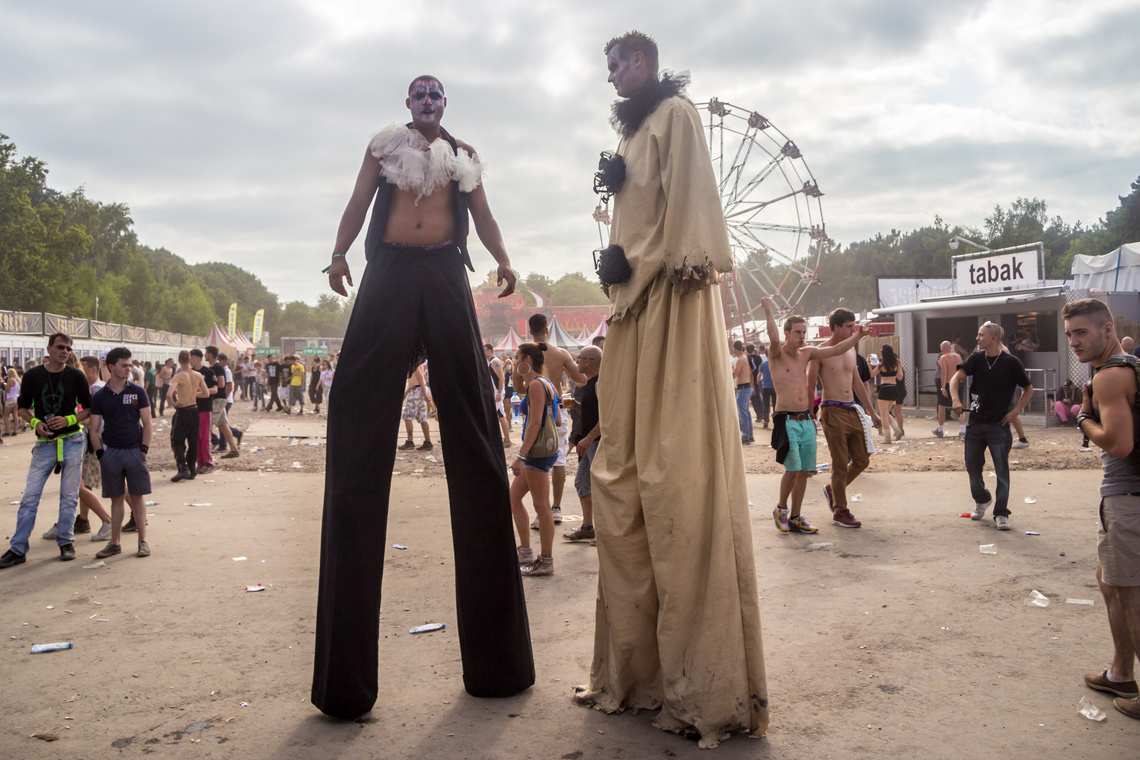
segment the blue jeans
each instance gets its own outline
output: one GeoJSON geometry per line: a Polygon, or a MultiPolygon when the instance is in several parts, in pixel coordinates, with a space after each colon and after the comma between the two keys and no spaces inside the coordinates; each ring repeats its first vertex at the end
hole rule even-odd
{"type": "MultiPolygon", "coordinates": [[[[57,464],[57,441],[37,441],[34,445],[24,493],[18,510],[16,529],[11,539],[11,551],[25,556],[29,549],[29,540],[34,528],[39,504],[45,484],[57,464]]],[[[83,456],[86,450],[86,433],[81,432],[63,440],[63,468],[61,474],[57,545],[62,546],[72,543],[75,517],[77,510],[83,456]]]]}
{"type": "Polygon", "coordinates": [[[983,504],[989,501],[990,493],[984,484],[983,469],[986,448],[988,448],[996,476],[997,482],[993,516],[1009,515],[1008,502],[1010,485],[1009,458],[1012,442],[1012,434],[1009,426],[998,423],[977,423],[971,420],[966,428],[965,439],[965,464],[969,477],[972,496],[976,504],[983,504]]]}
{"type": "Polygon", "coordinates": [[[752,387],[739,388],[736,392],[736,400],[742,440],[753,441],[753,425],[750,410],[750,402],[752,394],[752,387]]]}

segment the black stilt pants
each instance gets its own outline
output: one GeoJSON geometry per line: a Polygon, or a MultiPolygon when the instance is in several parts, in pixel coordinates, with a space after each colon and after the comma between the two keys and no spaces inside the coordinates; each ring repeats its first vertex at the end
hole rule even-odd
{"type": "Polygon", "coordinates": [[[459,250],[453,247],[426,252],[382,247],[368,264],[360,284],[335,375],[328,420],[327,460],[312,702],[326,714],[351,719],[370,711],[377,698],[379,618],[390,487],[398,440],[402,396],[412,357],[426,347],[434,398],[440,412],[440,437],[444,450],[455,560],[457,624],[465,690],[476,697],[507,697],[531,687],[535,678],[525,600],[517,561],[502,440],[470,289],[459,250]]]}
{"type": "Polygon", "coordinates": [[[177,466],[179,471],[188,470],[192,473],[196,471],[197,454],[199,427],[199,414],[195,404],[187,407],[176,409],[173,415],[171,431],[171,446],[177,466]]]}

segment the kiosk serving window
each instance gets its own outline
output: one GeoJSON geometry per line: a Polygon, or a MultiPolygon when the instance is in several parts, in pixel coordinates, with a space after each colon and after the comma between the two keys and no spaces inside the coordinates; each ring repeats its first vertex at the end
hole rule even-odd
{"type": "Polygon", "coordinates": [[[940,344],[944,341],[956,342],[967,351],[972,351],[976,344],[976,337],[979,325],[979,320],[977,316],[930,318],[926,321],[927,354],[941,354],[940,344]]]}
{"type": "Polygon", "coordinates": [[[1002,315],[1000,322],[1005,332],[1005,345],[1016,355],[1038,352],[1054,352],[1058,351],[1057,318],[1056,310],[1002,315]]]}

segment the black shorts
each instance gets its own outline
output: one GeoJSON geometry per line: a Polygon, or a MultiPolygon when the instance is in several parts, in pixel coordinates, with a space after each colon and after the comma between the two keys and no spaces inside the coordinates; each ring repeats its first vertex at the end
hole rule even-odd
{"type": "Polygon", "coordinates": [[[122,496],[126,493],[136,496],[151,494],[151,485],[147,464],[139,449],[125,449],[105,448],[102,456],[99,460],[102,477],[102,497],[111,498],[122,496]]]}
{"type": "Polygon", "coordinates": [[[885,385],[881,385],[878,390],[878,399],[893,402],[897,400],[897,393],[898,389],[896,384],[887,384],[885,385]]]}
{"type": "Polygon", "coordinates": [[[938,394],[937,405],[940,406],[949,408],[953,407],[953,399],[950,393],[950,388],[949,384],[944,384],[942,391],[938,394]]]}

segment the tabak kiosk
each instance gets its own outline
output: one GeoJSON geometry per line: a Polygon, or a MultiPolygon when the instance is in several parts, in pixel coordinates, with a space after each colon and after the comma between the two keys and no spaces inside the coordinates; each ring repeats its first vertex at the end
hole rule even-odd
{"type": "MultiPolygon", "coordinates": [[[[1067,348],[1061,311],[1065,304],[1091,295],[1107,302],[1117,319],[1118,328],[1140,321],[1140,244],[1129,245],[1100,257],[1079,256],[1065,280],[1045,280],[1043,268],[1044,248],[1041,243],[953,256],[950,278],[879,277],[877,315],[894,315],[902,359],[907,375],[907,405],[933,408],[937,402],[938,362],[941,341],[950,341],[960,353],[974,351],[977,329],[987,321],[1002,325],[1006,347],[1023,362],[1036,391],[1022,418],[1028,424],[1042,426],[1059,424],[1051,408],[1059,387],[1070,378],[1078,384],[1088,379],[1088,368],[1079,363],[1067,348]]],[[[953,238],[951,248],[962,242],[981,247],[962,238],[953,238]]]]}

